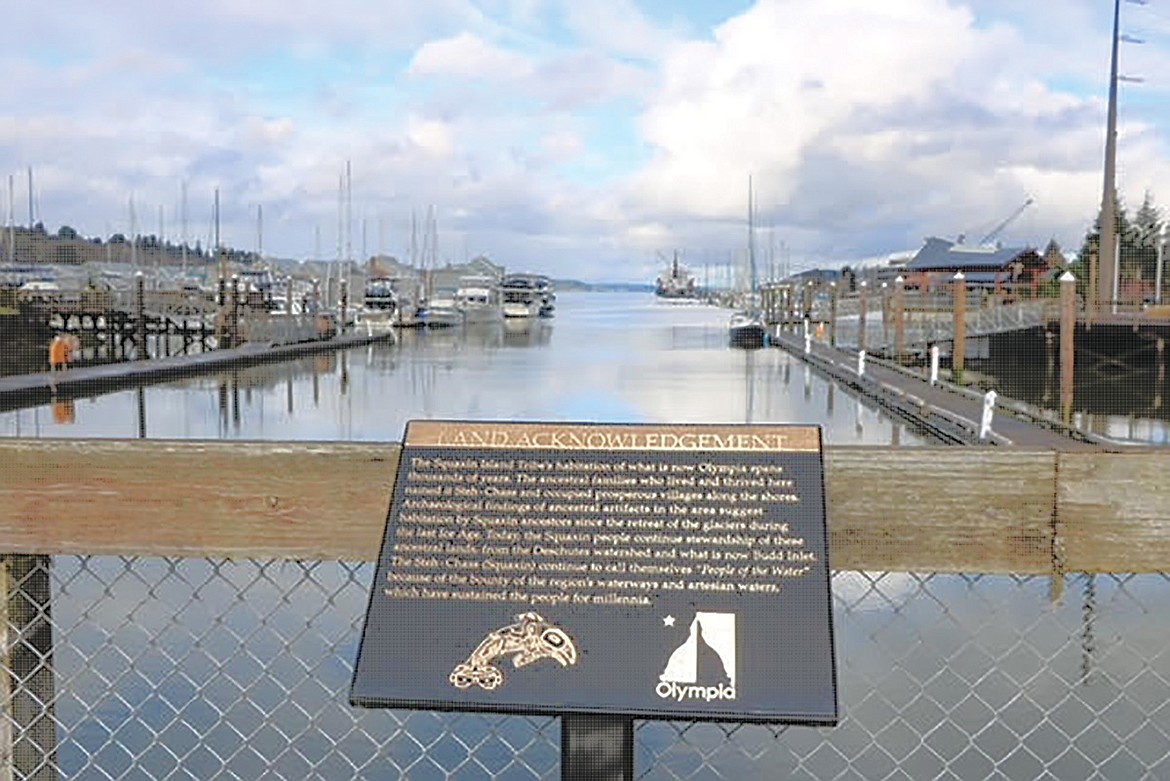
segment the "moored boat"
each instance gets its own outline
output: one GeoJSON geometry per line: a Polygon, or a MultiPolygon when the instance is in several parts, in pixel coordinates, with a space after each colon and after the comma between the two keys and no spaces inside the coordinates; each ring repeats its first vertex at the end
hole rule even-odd
{"type": "Polygon", "coordinates": [[[754,252],[754,229],[753,196],[750,176],[749,178],[748,211],[748,257],[751,289],[748,298],[748,308],[734,313],[729,321],[729,341],[732,346],[754,349],[763,347],[767,344],[768,332],[759,310],[757,274],[754,252]]]}
{"type": "Polygon", "coordinates": [[[502,310],[504,318],[532,318],[538,316],[543,303],[543,298],[538,292],[536,275],[514,273],[505,275],[501,282],[500,287],[502,294],[502,310]]]}
{"type": "Polygon", "coordinates": [[[484,323],[501,323],[503,316],[498,285],[494,279],[486,276],[476,275],[462,278],[454,297],[455,306],[463,313],[464,325],[484,323]]]}
{"type": "Polygon", "coordinates": [[[729,341],[732,346],[741,347],[752,349],[764,347],[767,341],[767,329],[760,316],[756,313],[748,311],[734,313],[731,317],[729,325],[729,341]]]}
{"type": "Polygon", "coordinates": [[[454,290],[436,289],[433,293],[419,309],[419,317],[426,326],[433,329],[458,327],[464,324],[464,315],[461,309],[456,305],[454,290]]]}
{"type": "Polygon", "coordinates": [[[356,320],[360,328],[370,333],[388,331],[394,326],[398,308],[398,298],[392,279],[387,277],[370,277],[366,282],[363,293],[363,304],[356,314],[356,320]]]}
{"type": "Polygon", "coordinates": [[[676,251],[670,268],[656,279],[656,294],[659,298],[675,300],[693,300],[698,298],[698,292],[695,279],[678,261],[678,256],[676,251]]]}
{"type": "Polygon", "coordinates": [[[556,295],[554,291],[552,281],[546,276],[538,275],[536,278],[536,289],[539,299],[539,303],[538,316],[542,318],[552,318],[555,314],[555,305],[556,295]]]}

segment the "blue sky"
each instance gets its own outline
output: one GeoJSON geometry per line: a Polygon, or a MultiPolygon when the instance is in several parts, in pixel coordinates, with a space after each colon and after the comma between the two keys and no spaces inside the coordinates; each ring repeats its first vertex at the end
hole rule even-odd
{"type": "MultiPolygon", "coordinates": [[[[85,0],[60,0],[10,20],[0,58],[0,173],[16,176],[16,222],[27,223],[26,168],[34,168],[37,216],[51,231],[66,223],[87,235],[129,231],[128,199],[134,195],[139,225],[154,233],[160,205],[169,238],[179,238],[179,188],[188,183],[188,237],[206,242],[214,188],[221,189],[224,240],[247,249],[254,247],[256,204],[264,205],[264,250],[283,257],[309,258],[319,231],[324,255],[336,255],[338,179],[350,159],[353,171],[352,244],[356,255],[364,222],[369,252],[405,253],[411,212],[437,211],[442,255],[454,260],[479,251],[510,267],[588,279],[650,280],[676,248],[694,264],[743,255],[747,176],[754,175],[761,225],[785,243],[796,266],[837,264],[917,247],[925,235],[950,235],[1000,221],[1030,196],[1036,203],[1001,236],[1007,242],[1077,246],[1100,201],[1111,4],[1104,0],[849,0],[730,2],[643,0],[437,0],[423,4],[402,0],[213,0],[193,5],[124,0],[98,8],[85,0]]],[[[1137,205],[1145,191],[1170,204],[1170,154],[1164,129],[1169,85],[1170,0],[1142,4],[1122,3],[1123,31],[1146,42],[1122,45],[1122,71],[1146,82],[1121,85],[1119,184],[1127,203],[1137,205]]]]}

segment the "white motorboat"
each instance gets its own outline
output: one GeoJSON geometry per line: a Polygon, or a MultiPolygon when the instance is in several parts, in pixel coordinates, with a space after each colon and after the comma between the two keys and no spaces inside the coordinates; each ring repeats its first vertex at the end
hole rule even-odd
{"type": "Polygon", "coordinates": [[[393,329],[398,309],[398,298],[392,279],[387,277],[370,277],[365,283],[362,307],[356,312],[356,322],[359,330],[365,330],[368,334],[385,332],[393,329]]]}
{"type": "Polygon", "coordinates": [[[538,314],[540,318],[552,318],[555,313],[555,305],[556,295],[553,289],[552,281],[547,276],[537,276],[536,281],[536,288],[540,303],[538,314]]]}
{"type": "Polygon", "coordinates": [[[476,276],[463,277],[454,297],[455,305],[463,314],[464,324],[499,323],[503,321],[503,315],[498,284],[492,277],[476,276]]]}
{"type": "Polygon", "coordinates": [[[428,328],[448,328],[462,326],[464,322],[464,313],[456,304],[454,291],[442,290],[437,290],[424,304],[420,305],[419,316],[428,328]]]}
{"type": "Polygon", "coordinates": [[[537,290],[537,276],[529,274],[509,274],[504,276],[500,286],[502,293],[502,306],[503,316],[510,319],[519,318],[533,318],[539,316],[543,303],[543,297],[537,290]]]}

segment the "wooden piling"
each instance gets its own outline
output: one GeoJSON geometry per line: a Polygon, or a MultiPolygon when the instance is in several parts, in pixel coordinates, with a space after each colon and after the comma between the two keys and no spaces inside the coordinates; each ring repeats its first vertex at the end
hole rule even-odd
{"type": "Polygon", "coordinates": [[[836,347],[837,343],[836,334],[839,288],[836,282],[830,282],[830,304],[829,327],[829,341],[830,347],[836,347]]]}
{"type": "Polygon", "coordinates": [[[235,347],[239,346],[239,317],[240,293],[238,276],[234,274],[231,278],[230,303],[229,332],[228,338],[230,347],[235,347]]]}
{"type": "Polygon", "coordinates": [[[221,275],[218,280],[217,302],[218,308],[218,313],[216,319],[215,337],[217,341],[217,347],[221,348],[231,346],[227,344],[228,303],[226,286],[228,281],[225,276],[221,275]]]}
{"type": "Polygon", "coordinates": [[[900,275],[894,279],[893,312],[895,333],[894,340],[894,357],[896,362],[901,363],[905,360],[905,303],[904,278],[900,275]]]}
{"type": "Polygon", "coordinates": [[[881,305],[882,339],[882,348],[887,350],[889,343],[889,324],[892,318],[892,314],[891,310],[892,306],[890,291],[886,282],[882,282],[880,288],[881,305]]]}
{"type": "Polygon", "coordinates": [[[1155,410],[1160,410],[1162,405],[1162,390],[1165,378],[1165,339],[1159,335],[1156,340],[1156,373],[1157,378],[1155,388],[1155,397],[1153,406],[1155,410]]]}
{"type": "Polygon", "coordinates": [[[136,348],[136,360],[143,360],[147,358],[145,309],[144,300],[144,274],[140,271],[136,273],[135,282],[136,348]]]}
{"type": "Polygon", "coordinates": [[[963,384],[963,376],[966,334],[965,329],[966,289],[965,277],[960,270],[953,276],[953,323],[954,335],[952,349],[952,381],[959,385],[963,384]]]}
{"type": "Polygon", "coordinates": [[[1076,321],[1076,307],[1075,276],[1067,270],[1060,278],[1060,387],[1062,419],[1068,425],[1071,420],[1074,392],[1074,369],[1075,351],[1074,340],[1076,321]]]}
{"type": "Polygon", "coordinates": [[[866,348],[866,328],[867,310],[866,281],[862,280],[859,284],[859,327],[857,345],[858,352],[863,352],[866,348]]]}

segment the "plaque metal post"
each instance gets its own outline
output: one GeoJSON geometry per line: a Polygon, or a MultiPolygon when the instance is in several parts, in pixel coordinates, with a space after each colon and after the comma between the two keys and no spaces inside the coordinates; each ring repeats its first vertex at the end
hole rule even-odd
{"type": "Polygon", "coordinates": [[[562,730],[561,781],[634,781],[633,757],[633,719],[626,716],[566,713],[561,716],[562,730]]]}

